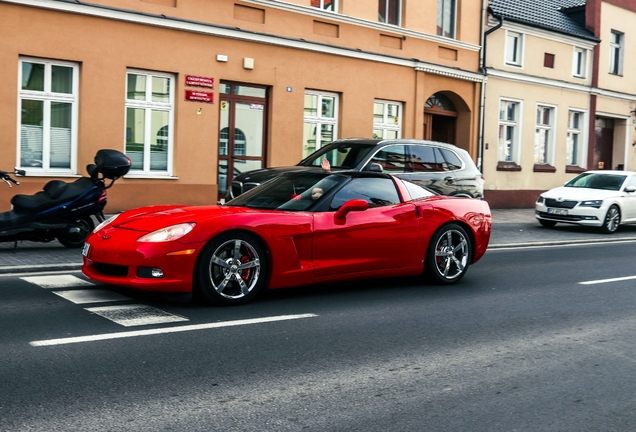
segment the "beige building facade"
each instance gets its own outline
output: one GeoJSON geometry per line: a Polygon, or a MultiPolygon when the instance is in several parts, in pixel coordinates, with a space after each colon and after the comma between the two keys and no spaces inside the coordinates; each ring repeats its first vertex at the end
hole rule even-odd
{"type": "Polygon", "coordinates": [[[636,25],[636,6],[632,2],[617,0],[550,3],[491,0],[485,43],[485,69],[488,76],[486,87],[483,122],[485,197],[493,207],[532,207],[541,192],[561,185],[583,171],[591,169],[636,169],[636,153],[634,127],[636,96],[636,78],[633,73],[635,41],[629,29],[636,25]]]}
{"type": "Polygon", "coordinates": [[[53,177],[70,181],[82,175],[98,149],[107,148],[123,151],[133,160],[132,170],[109,191],[108,213],[139,206],[166,203],[211,204],[222,198],[231,175],[254,168],[295,164],[308,153],[335,138],[353,137],[429,138],[452,142],[479,158],[479,110],[483,77],[480,64],[482,2],[427,0],[423,2],[360,0],[353,1],[305,0],[288,1],[234,0],[100,0],[89,4],[50,0],[1,0],[3,24],[0,28],[2,74],[0,117],[4,131],[0,153],[5,171],[15,166],[28,171],[19,188],[0,188],[0,204],[6,212],[13,193],[34,193],[53,177]]]}

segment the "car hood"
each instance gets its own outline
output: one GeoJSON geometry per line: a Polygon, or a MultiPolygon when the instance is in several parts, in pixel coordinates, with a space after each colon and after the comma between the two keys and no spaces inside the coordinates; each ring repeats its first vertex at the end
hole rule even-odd
{"type": "Polygon", "coordinates": [[[613,191],[587,188],[565,187],[557,187],[559,188],[552,189],[542,194],[543,198],[557,199],[561,198],[567,200],[574,200],[578,201],[587,200],[601,200],[620,195],[620,191],[613,191]]]}
{"type": "Polygon", "coordinates": [[[120,214],[112,224],[114,227],[133,230],[143,232],[150,232],[173,225],[184,223],[197,222],[234,214],[241,213],[257,212],[257,210],[252,210],[241,207],[237,207],[212,205],[210,206],[158,206],[144,207],[124,212],[120,214]]]}
{"type": "Polygon", "coordinates": [[[301,166],[284,166],[280,167],[266,168],[244,172],[234,177],[233,181],[247,182],[258,183],[263,183],[281,174],[292,171],[305,170],[309,168],[301,166]]]}

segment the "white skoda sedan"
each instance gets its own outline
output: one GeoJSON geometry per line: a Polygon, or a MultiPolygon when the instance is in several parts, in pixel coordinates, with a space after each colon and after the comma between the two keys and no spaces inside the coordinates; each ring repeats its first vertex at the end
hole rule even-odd
{"type": "Polygon", "coordinates": [[[600,227],[603,232],[612,233],[616,231],[620,224],[636,223],[636,172],[603,170],[584,172],[568,182],[562,187],[552,189],[540,195],[535,206],[535,215],[540,224],[545,227],[553,227],[558,223],[567,223],[587,226],[600,227]]]}

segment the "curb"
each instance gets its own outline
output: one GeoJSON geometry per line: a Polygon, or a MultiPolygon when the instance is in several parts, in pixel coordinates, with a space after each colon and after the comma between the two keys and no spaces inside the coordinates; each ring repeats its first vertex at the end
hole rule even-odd
{"type": "Polygon", "coordinates": [[[0,274],[25,273],[35,273],[42,272],[59,271],[80,270],[83,264],[79,263],[61,263],[59,264],[51,264],[29,265],[4,266],[0,266],[0,274]]]}

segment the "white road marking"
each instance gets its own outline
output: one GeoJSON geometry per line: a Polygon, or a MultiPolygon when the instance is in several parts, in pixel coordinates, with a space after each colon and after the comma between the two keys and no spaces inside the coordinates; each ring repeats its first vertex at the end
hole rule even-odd
{"type": "Polygon", "coordinates": [[[105,340],[126,338],[152,335],[173,333],[226,327],[264,323],[307,318],[318,317],[316,314],[308,313],[310,314],[286,315],[261,318],[230,321],[204,324],[152,329],[96,335],[35,341],[30,342],[30,345],[35,347],[46,346],[52,346],[77,343],[105,340]]]}
{"type": "Polygon", "coordinates": [[[589,281],[579,282],[579,284],[586,285],[588,285],[606,283],[621,281],[630,280],[636,279],[636,276],[626,276],[628,277],[610,278],[612,279],[595,280],[589,281]]]}
{"type": "Polygon", "coordinates": [[[150,306],[142,305],[120,305],[116,306],[109,306],[86,308],[86,310],[94,313],[110,320],[116,323],[126,327],[177,322],[189,321],[189,319],[184,317],[172,314],[155,308],[150,306]]]}
{"type": "Polygon", "coordinates": [[[125,296],[112,291],[99,289],[87,289],[81,290],[52,291],[53,293],[76,304],[99,303],[131,300],[131,298],[125,296]]]}
{"type": "Polygon", "coordinates": [[[51,288],[63,288],[83,286],[94,286],[93,283],[72,275],[48,275],[46,276],[42,276],[22,277],[21,279],[48,289],[51,288]]]}

